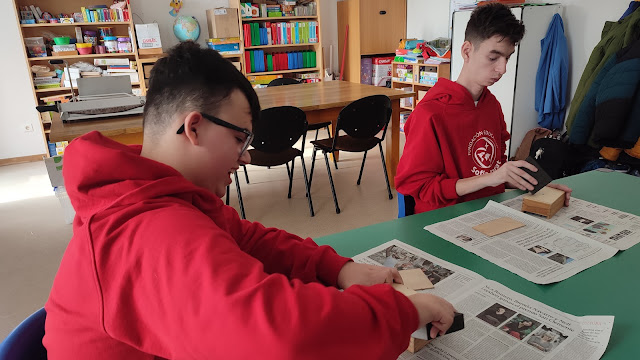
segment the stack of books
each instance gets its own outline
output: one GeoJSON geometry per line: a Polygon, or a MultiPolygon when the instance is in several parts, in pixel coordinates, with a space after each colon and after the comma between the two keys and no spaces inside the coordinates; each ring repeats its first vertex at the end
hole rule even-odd
{"type": "Polygon", "coordinates": [[[248,73],[263,72],[310,68],[314,68],[317,66],[316,61],[316,51],[310,51],[285,52],[279,53],[266,53],[261,50],[255,50],[251,51],[245,51],[245,59],[246,69],[248,73]]]}

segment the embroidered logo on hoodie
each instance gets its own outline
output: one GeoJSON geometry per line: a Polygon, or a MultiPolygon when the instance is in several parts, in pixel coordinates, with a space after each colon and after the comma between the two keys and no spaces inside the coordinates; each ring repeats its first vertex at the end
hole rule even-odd
{"type": "Polygon", "coordinates": [[[472,157],[475,166],[472,168],[472,172],[476,175],[480,175],[497,170],[501,166],[501,161],[496,161],[498,157],[498,146],[494,136],[489,130],[483,130],[477,132],[472,138],[468,145],[468,155],[472,157]]]}

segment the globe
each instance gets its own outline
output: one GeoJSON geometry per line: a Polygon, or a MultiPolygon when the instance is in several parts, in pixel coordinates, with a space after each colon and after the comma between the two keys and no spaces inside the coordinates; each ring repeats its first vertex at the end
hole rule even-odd
{"type": "Polygon", "coordinates": [[[192,16],[187,16],[181,15],[177,16],[174,22],[173,29],[175,36],[181,41],[185,41],[189,40],[196,41],[200,34],[200,27],[198,22],[196,18],[192,16]]]}

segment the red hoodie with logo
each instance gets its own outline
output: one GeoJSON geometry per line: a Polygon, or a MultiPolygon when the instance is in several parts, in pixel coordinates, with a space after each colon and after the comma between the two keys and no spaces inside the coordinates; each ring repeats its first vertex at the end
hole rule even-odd
{"type": "Polygon", "coordinates": [[[458,196],[456,190],[456,182],[461,179],[484,174],[497,170],[506,160],[506,143],[509,137],[500,104],[494,96],[485,88],[476,105],[468,90],[455,82],[441,78],[434,87],[430,89],[409,117],[405,126],[406,141],[402,156],[399,162],[395,179],[396,187],[399,193],[412,196],[416,201],[415,212],[419,213],[504,192],[504,185],[488,187],[464,196],[458,196]]]}
{"type": "Polygon", "coordinates": [[[388,285],[352,286],[344,291],[336,289],[338,272],[349,259],[337,255],[333,249],[276,229],[241,220],[235,210],[208,191],[191,183],[173,168],[140,156],[140,146],[123,146],[94,132],[74,140],[65,151],[64,175],[66,188],[76,212],[72,238],[64,255],[45,308],[47,313],[44,341],[50,359],[321,359],[352,358],[394,359],[407,348],[410,335],[418,325],[418,314],[411,301],[388,285]]]}

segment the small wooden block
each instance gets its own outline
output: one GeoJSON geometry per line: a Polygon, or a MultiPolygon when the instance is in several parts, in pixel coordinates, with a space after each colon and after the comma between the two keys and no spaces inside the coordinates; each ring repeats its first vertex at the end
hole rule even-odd
{"type": "Polygon", "coordinates": [[[419,339],[411,337],[409,345],[407,350],[412,353],[415,353],[420,350],[431,342],[431,340],[427,340],[419,339]]]}
{"type": "Polygon", "coordinates": [[[525,195],[523,199],[522,210],[524,212],[528,212],[538,214],[550,218],[552,217],[563,207],[565,198],[565,192],[554,188],[545,187],[534,195],[525,195]]]}
{"type": "Polygon", "coordinates": [[[485,223],[474,226],[473,229],[482,233],[490,237],[497,235],[525,226],[524,224],[516,220],[512,219],[508,217],[502,217],[485,223]]]}
{"type": "Polygon", "coordinates": [[[428,278],[420,268],[415,268],[417,269],[403,270],[399,271],[400,274],[405,285],[409,288],[413,290],[419,290],[430,289],[435,288],[428,278]]]}

